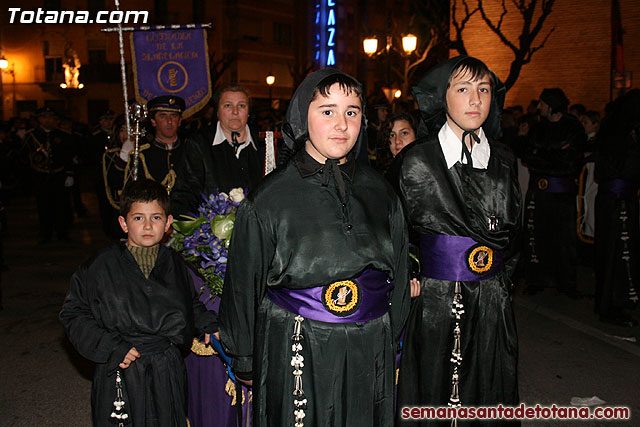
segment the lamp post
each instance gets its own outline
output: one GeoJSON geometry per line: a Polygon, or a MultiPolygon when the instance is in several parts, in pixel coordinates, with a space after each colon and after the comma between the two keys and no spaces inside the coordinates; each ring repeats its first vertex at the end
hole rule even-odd
{"type": "Polygon", "coordinates": [[[15,63],[12,63],[10,69],[8,69],[9,63],[7,59],[3,55],[0,59],[0,68],[2,72],[10,74],[12,77],[12,116],[16,115],[16,91],[15,70],[15,63]]]}
{"type": "MultiPolygon", "coordinates": [[[[402,78],[402,83],[401,94],[407,94],[410,77],[414,68],[425,60],[430,50],[435,42],[435,37],[432,37],[429,43],[422,52],[417,52],[418,37],[412,34],[406,34],[401,38],[402,44],[402,51],[393,45],[392,36],[386,35],[386,46],[378,52],[378,41],[375,36],[369,37],[363,40],[363,50],[371,58],[379,56],[383,53],[387,53],[387,84],[390,84],[390,59],[388,54],[392,48],[401,53],[404,59],[404,66],[402,70],[395,68],[394,69],[402,78]],[[416,59],[412,60],[414,53],[418,53],[416,59]]],[[[389,93],[396,94],[391,89],[387,88],[389,93]]]]}
{"type": "Polygon", "coordinates": [[[269,95],[269,111],[273,110],[272,109],[272,86],[274,85],[276,78],[272,73],[270,73],[266,76],[265,80],[267,85],[268,85],[269,95]]]}

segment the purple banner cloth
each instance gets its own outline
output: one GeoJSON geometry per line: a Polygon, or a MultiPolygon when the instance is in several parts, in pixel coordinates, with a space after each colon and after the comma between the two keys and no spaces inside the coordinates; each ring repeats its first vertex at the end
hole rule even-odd
{"type": "Polygon", "coordinates": [[[542,175],[532,173],[529,182],[529,187],[540,191],[552,193],[570,193],[578,191],[575,179],[567,177],[558,177],[542,175]]]}
{"type": "Polygon", "coordinates": [[[638,184],[626,180],[620,179],[613,179],[598,183],[598,191],[601,191],[611,193],[615,195],[619,198],[631,199],[632,198],[638,198],[638,184]]]}
{"type": "Polygon", "coordinates": [[[333,314],[324,306],[322,297],[325,287],[320,286],[306,289],[269,289],[266,296],[275,304],[286,310],[300,315],[309,319],[331,323],[341,323],[366,322],[377,318],[383,315],[388,311],[389,303],[388,293],[394,286],[385,273],[373,270],[367,270],[358,277],[351,280],[359,285],[360,295],[360,305],[354,313],[343,317],[333,314]]]}
{"type": "MultiPolygon", "coordinates": [[[[231,405],[233,398],[226,393],[225,387],[229,378],[226,371],[226,367],[218,356],[199,356],[190,352],[185,358],[188,380],[188,418],[192,427],[237,427],[237,408],[231,405]]],[[[216,298],[213,300],[209,298],[209,291],[207,287],[199,298],[209,310],[218,311],[220,299],[216,298]]],[[[246,417],[250,416],[249,389],[242,385],[242,391],[245,397],[245,403],[243,407],[243,427],[246,423],[246,417]]],[[[204,284],[201,278],[189,270],[195,287],[198,292],[204,284]]]]}
{"type": "Polygon", "coordinates": [[[453,281],[475,281],[487,279],[496,276],[503,268],[503,252],[497,250],[493,251],[491,267],[486,272],[478,273],[471,270],[469,263],[470,252],[476,247],[480,246],[476,241],[468,237],[447,235],[420,235],[420,253],[421,275],[425,277],[453,281]]]}
{"type": "Polygon", "coordinates": [[[183,98],[187,106],[181,117],[186,118],[198,111],[207,103],[211,96],[211,86],[206,33],[205,29],[180,29],[178,30],[144,31],[135,31],[131,34],[135,90],[137,101],[142,102],[163,95],[174,95],[183,98]]]}

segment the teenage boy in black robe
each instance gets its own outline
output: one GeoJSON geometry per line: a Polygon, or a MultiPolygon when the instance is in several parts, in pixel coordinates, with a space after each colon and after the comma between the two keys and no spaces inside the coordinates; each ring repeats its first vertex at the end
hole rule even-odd
{"type": "Polygon", "coordinates": [[[131,422],[133,426],[186,426],[186,373],[181,351],[188,347],[195,335],[204,334],[205,342],[209,343],[209,334],[217,331],[216,313],[208,312],[199,300],[186,266],[180,255],[160,243],[171,224],[172,217],[168,214],[168,196],[165,188],[155,181],[141,179],[129,183],[122,193],[120,224],[124,232],[128,234],[128,241],[111,246],[83,264],[71,278],[71,284],[60,314],[60,319],[71,342],[81,355],[96,363],[92,389],[92,416],[94,426],[112,426],[121,422],[131,422]]]}
{"type": "MultiPolygon", "coordinates": [[[[521,199],[513,155],[503,146],[490,139],[499,136],[501,110],[504,100],[504,86],[479,59],[461,56],[447,60],[428,73],[412,91],[428,128],[433,129],[435,124],[441,125],[439,133],[420,140],[403,150],[399,184],[410,225],[420,236],[421,286],[420,295],[414,300],[406,329],[398,385],[398,407],[400,424],[405,420],[408,406],[443,406],[512,405],[518,403],[517,370],[518,348],[515,323],[511,305],[511,273],[516,262],[514,247],[521,223],[521,199]]],[[[438,423],[426,421],[422,425],[438,423]]]]}
{"type": "Polygon", "coordinates": [[[595,309],[601,321],[625,327],[635,327],[638,323],[626,310],[636,307],[638,300],[638,288],[640,284],[640,230],[638,190],[640,183],[640,90],[636,89],[629,92],[614,102],[610,113],[603,121],[601,129],[596,140],[596,162],[595,175],[598,182],[598,190],[595,206],[595,239],[596,261],[595,265],[596,279],[595,309]]]}
{"type": "Polygon", "coordinates": [[[328,67],[310,74],[298,87],[289,106],[283,131],[288,145],[299,149],[286,165],[269,174],[239,207],[230,248],[229,261],[220,308],[221,341],[234,358],[232,366],[238,378],[253,382],[253,426],[391,426],[394,418],[394,362],[396,345],[409,308],[407,269],[407,232],[400,202],[392,187],[371,168],[356,161],[357,150],[364,150],[363,88],[353,78],[328,67]]]}

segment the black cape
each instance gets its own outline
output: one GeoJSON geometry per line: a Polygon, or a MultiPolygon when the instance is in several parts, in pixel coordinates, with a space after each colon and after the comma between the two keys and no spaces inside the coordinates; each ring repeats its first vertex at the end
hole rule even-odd
{"type": "Polygon", "coordinates": [[[125,370],[120,369],[123,381],[125,408],[134,426],[186,426],[186,373],[181,350],[189,345],[196,334],[216,331],[216,314],[206,310],[194,288],[185,264],[180,255],[161,245],[155,265],[147,280],[124,242],[107,248],[81,266],[72,277],[70,287],[60,314],[60,319],[71,342],[82,356],[96,363],[96,367],[92,386],[92,413],[94,426],[113,426],[109,420],[116,394],[114,373],[128,351],[134,346],[142,355],[125,370]]]}
{"type": "MultiPolygon", "coordinates": [[[[505,251],[505,271],[492,278],[480,281],[462,282],[462,300],[465,312],[461,321],[462,360],[460,370],[459,389],[460,401],[463,406],[475,405],[514,404],[518,403],[517,372],[518,345],[510,295],[511,281],[509,276],[517,261],[515,240],[521,225],[521,199],[514,158],[506,148],[492,143],[488,170],[476,169],[457,163],[449,170],[437,137],[404,148],[403,161],[400,172],[400,187],[410,224],[418,234],[440,234],[471,237],[476,241],[497,250],[505,251]],[[488,218],[491,214],[498,218],[498,231],[488,231],[488,218]]],[[[451,312],[455,282],[422,277],[421,282],[421,295],[414,300],[406,327],[398,384],[398,408],[409,406],[446,406],[451,394],[452,370],[451,357],[455,319],[451,312]]]]}
{"type": "Polygon", "coordinates": [[[400,333],[409,308],[407,273],[407,232],[400,202],[390,185],[371,168],[352,160],[340,166],[347,190],[347,203],[341,203],[333,176],[328,186],[323,186],[323,168],[302,149],[286,166],[270,173],[239,207],[231,243],[229,261],[220,308],[221,339],[234,358],[233,367],[240,375],[252,376],[254,389],[254,427],[294,425],[293,402],[294,379],[290,363],[292,355],[291,344],[295,314],[278,307],[265,297],[267,288],[300,289],[321,286],[358,276],[365,268],[386,272],[394,282],[388,314],[366,323],[328,323],[305,319],[302,325],[304,366],[303,387],[308,403],[304,425],[329,426],[388,426],[393,424],[394,344],[400,333]]]}
{"type": "Polygon", "coordinates": [[[239,158],[235,157],[234,149],[226,140],[214,146],[212,144],[218,126],[215,125],[191,137],[182,163],[177,173],[177,180],[171,196],[171,209],[174,215],[196,212],[198,207],[202,201],[201,192],[208,196],[217,190],[228,193],[230,189],[240,187],[249,189],[255,186],[263,176],[265,151],[264,143],[258,139],[257,134],[252,131],[252,136],[255,146],[249,145],[240,152],[239,158]]]}

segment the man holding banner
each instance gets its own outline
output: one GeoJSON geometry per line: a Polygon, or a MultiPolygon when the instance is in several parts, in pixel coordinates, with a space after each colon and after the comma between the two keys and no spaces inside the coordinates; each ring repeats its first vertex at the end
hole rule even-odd
{"type": "MultiPolygon", "coordinates": [[[[155,180],[163,185],[170,194],[176,180],[176,168],[182,158],[184,151],[184,142],[177,136],[181,121],[181,114],[185,107],[185,103],[182,98],[171,95],[167,95],[154,98],[147,103],[150,120],[155,132],[147,142],[139,146],[139,176],[143,173],[146,178],[155,180]]],[[[124,185],[132,178],[134,166],[133,142],[127,141],[122,148],[120,156],[122,160],[126,161],[124,185]]]]}

